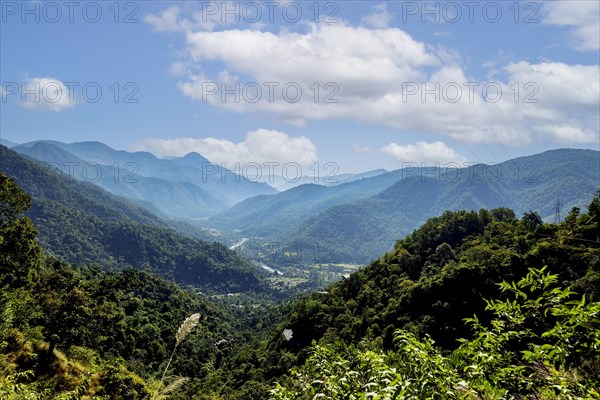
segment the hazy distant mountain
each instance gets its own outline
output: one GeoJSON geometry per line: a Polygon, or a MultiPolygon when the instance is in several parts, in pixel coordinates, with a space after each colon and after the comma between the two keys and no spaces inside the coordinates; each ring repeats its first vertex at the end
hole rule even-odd
{"type": "Polygon", "coordinates": [[[600,151],[561,149],[507,161],[494,166],[479,165],[459,170],[438,170],[437,173],[416,171],[406,172],[406,176],[385,190],[368,198],[333,207],[303,222],[287,241],[301,247],[319,243],[337,246],[335,258],[341,261],[366,262],[391,249],[396,241],[415,229],[430,217],[441,214],[444,210],[476,210],[483,208],[509,207],[519,216],[528,211],[534,211],[547,221],[553,221],[556,213],[556,201],[560,198],[563,218],[572,207],[585,208],[600,185],[600,151]]]}
{"type": "Polygon", "coordinates": [[[378,169],[376,170],[369,171],[353,174],[354,173],[336,174],[329,175],[327,174],[323,174],[315,176],[289,177],[285,177],[277,175],[263,175],[260,180],[266,183],[280,191],[284,191],[292,188],[306,184],[317,184],[325,186],[334,186],[366,178],[377,176],[389,172],[384,169],[378,169]]]}
{"type": "MultiPolygon", "coordinates": [[[[106,268],[131,265],[137,268],[148,268],[162,276],[209,290],[228,291],[256,289],[261,282],[257,269],[243,260],[236,254],[219,243],[209,243],[186,236],[170,228],[168,224],[145,209],[135,205],[125,199],[111,194],[93,184],[78,181],[41,162],[31,160],[0,145],[0,170],[10,177],[32,197],[32,207],[27,213],[40,232],[38,238],[43,247],[55,255],[75,264],[99,264],[106,268]]],[[[50,147],[43,147],[45,151],[55,151],[50,147]]]]}
{"type": "Polygon", "coordinates": [[[381,175],[390,172],[384,169],[377,169],[373,170],[359,173],[351,174],[353,173],[346,174],[342,174],[336,175],[331,177],[330,179],[336,183],[331,183],[325,182],[326,185],[331,186],[351,182],[362,179],[369,178],[381,175]]]}
{"type": "Polygon", "coordinates": [[[439,169],[435,171],[410,168],[389,172],[334,186],[304,185],[273,195],[250,198],[211,218],[206,224],[227,229],[238,229],[243,237],[263,237],[294,248],[312,249],[318,244],[331,249],[335,246],[338,260],[363,263],[392,248],[393,244],[431,217],[448,210],[506,207],[514,209],[519,215],[530,210],[536,211],[546,220],[554,220],[556,202],[559,197],[564,215],[572,206],[585,207],[600,184],[600,152],[589,150],[560,149],[507,161],[494,166],[480,165],[462,169],[439,169]]]}
{"type": "Polygon", "coordinates": [[[187,182],[171,182],[166,180],[138,175],[134,173],[134,169],[123,164],[126,169],[116,167],[116,165],[108,166],[85,161],[50,142],[37,142],[29,146],[15,146],[13,150],[38,160],[46,162],[60,171],[66,176],[96,184],[112,193],[126,197],[152,209],[166,216],[186,219],[210,216],[226,208],[223,201],[205,190],[187,182]]]}
{"type": "Polygon", "coordinates": [[[12,142],[5,139],[0,139],[0,145],[3,145],[9,148],[11,148],[18,145],[17,143],[12,142]]]}
{"type": "Polygon", "coordinates": [[[88,169],[88,175],[92,173],[92,179],[87,179],[116,194],[122,195],[131,199],[145,201],[169,217],[189,219],[213,215],[242,200],[256,195],[277,193],[277,191],[265,183],[253,182],[224,169],[196,153],[191,153],[183,157],[167,160],[158,158],[149,152],[130,152],[113,149],[100,142],[84,142],[67,144],[54,141],[37,141],[21,145],[16,150],[42,161],[58,163],[64,168],[70,168],[63,162],[82,162],[102,165],[102,178],[95,179],[93,166],[88,169]],[[54,148],[38,147],[40,143],[60,148],[68,154],[60,153],[54,148]],[[63,158],[70,160],[74,156],[77,161],[64,161],[63,158]]]}
{"type": "Polygon", "coordinates": [[[321,212],[330,207],[369,197],[384,190],[398,180],[401,176],[399,170],[334,186],[325,186],[313,184],[305,184],[274,195],[257,196],[243,201],[210,219],[208,224],[231,229],[239,229],[244,236],[255,236],[276,237],[294,232],[304,220],[321,212]]]}

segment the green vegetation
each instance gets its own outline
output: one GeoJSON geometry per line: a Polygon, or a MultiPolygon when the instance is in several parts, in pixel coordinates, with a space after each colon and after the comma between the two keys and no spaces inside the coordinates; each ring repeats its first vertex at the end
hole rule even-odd
{"type": "Polygon", "coordinates": [[[365,264],[393,249],[394,242],[421,226],[428,218],[441,215],[444,211],[491,209],[502,207],[512,208],[518,216],[533,210],[545,221],[554,221],[556,200],[560,197],[564,216],[572,207],[584,208],[590,201],[600,179],[598,164],[599,152],[591,150],[558,149],[489,166],[481,164],[459,169],[411,167],[332,187],[305,185],[274,195],[267,195],[248,199],[210,219],[207,224],[218,227],[241,230],[240,234],[246,237],[259,237],[278,243],[284,249],[303,249],[306,254],[319,245],[328,249],[326,262],[344,262],[365,264]]]}
{"type": "Polygon", "coordinates": [[[486,309],[494,314],[494,319],[484,326],[476,317],[466,320],[474,332],[473,340],[463,339],[459,348],[446,356],[427,335],[421,339],[409,332],[397,329],[394,334],[394,350],[385,353],[365,340],[356,346],[341,342],[331,345],[314,345],[304,366],[293,369],[288,387],[278,385],[272,392],[275,399],[354,398],[385,399],[499,399],[522,398],[559,399],[600,399],[600,303],[588,303],[585,297],[572,299],[574,293],[568,288],[562,289],[556,286],[558,277],[533,268],[528,275],[516,283],[503,282],[500,286],[502,292],[511,294],[508,299],[488,301],[486,309]]]}
{"type": "MultiPolygon", "coordinates": [[[[226,295],[213,289],[240,287],[239,276],[217,274],[220,280],[199,294],[197,284],[182,287],[154,273],[159,258],[147,258],[148,270],[126,266],[116,271],[113,264],[72,265],[44,251],[36,241],[37,229],[26,215],[28,208],[64,207],[64,214],[47,214],[66,223],[83,224],[82,218],[119,225],[126,215],[144,246],[156,247],[157,256],[170,231],[178,240],[191,240],[171,231],[144,211],[78,181],[67,184],[37,164],[13,158],[8,152],[2,167],[13,162],[25,169],[20,178],[35,192],[31,198],[14,181],[0,172],[0,398],[107,399],[142,399],[147,398],[252,400],[257,399],[367,398],[396,399],[447,398],[484,399],[536,398],[575,399],[600,398],[600,219],[600,191],[589,204],[586,213],[574,207],[560,224],[545,224],[536,212],[528,212],[518,219],[511,209],[444,212],[396,243],[394,250],[319,292],[275,306],[264,291],[232,291],[226,295]],[[131,208],[113,210],[111,203],[131,208]]],[[[312,265],[313,271],[348,272],[349,265],[312,265]]],[[[92,231],[77,230],[79,244],[98,236],[92,231]]],[[[176,270],[187,260],[175,260],[176,270]]],[[[52,231],[46,231],[46,240],[53,240],[52,231]]]]}
{"type": "Polygon", "coordinates": [[[80,182],[62,175],[40,163],[29,160],[0,145],[3,172],[14,179],[33,199],[32,207],[27,213],[40,232],[39,239],[41,245],[53,255],[73,264],[98,264],[106,268],[115,268],[129,265],[138,268],[147,268],[168,279],[196,286],[205,291],[262,291],[261,278],[257,269],[221,244],[215,242],[209,243],[183,235],[171,228],[164,222],[148,211],[121,198],[116,197],[93,185],[80,182]]]}
{"type": "MultiPolygon", "coordinates": [[[[184,398],[188,398],[201,387],[207,393],[222,391],[226,380],[218,370],[232,351],[230,343],[246,343],[251,335],[243,326],[252,325],[233,314],[224,306],[219,306],[184,290],[152,273],[129,268],[119,272],[105,271],[98,267],[75,267],[44,254],[34,239],[36,232],[29,218],[23,215],[31,200],[11,179],[0,173],[0,245],[2,249],[0,264],[0,391],[2,398],[74,398],[141,399],[157,390],[164,394],[166,389],[160,384],[163,371],[189,377],[190,381],[182,389],[191,390],[184,398]],[[177,327],[187,316],[201,314],[198,327],[182,336],[177,327]],[[176,348],[177,356],[169,358],[170,349],[176,348]],[[10,247],[15,243],[20,243],[20,247],[10,247]]],[[[261,322],[255,322],[256,330],[261,330],[261,322]]]]}
{"type": "Polygon", "coordinates": [[[302,348],[310,345],[313,340],[339,338],[347,342],[357,342],[367,335],[379,338],[387,350],[393,345],[393,332],[398,328],[421,334],[428,333],[441,347],[449,349],[455,347],[459,338],[468,337],[469,332],[462,319],[483,313],[486,304],[484,298],[495,298],[500,295],[496,283],[502,280],[512,281],[521,279],[529,269],[547,265],[548,271],[559,276],[560,281],[570,285],[595,302],[600,298],[600,200],[597,196],[591,203],[588,214],[573,208],[561,225],[542,224],[536,213],[527,213],[519,221],[509,209],[449,212],[428,220],[423,226],[397,243],[393,251],[353,274],[349,278],[330,287],[327,295],[315,294],[300,301],[288,325],[302,348]]]}

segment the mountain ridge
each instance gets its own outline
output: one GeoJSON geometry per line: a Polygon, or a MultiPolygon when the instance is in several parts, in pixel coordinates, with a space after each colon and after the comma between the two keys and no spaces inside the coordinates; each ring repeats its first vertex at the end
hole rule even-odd
{"type": "Polygon", "coordinates": [[[236,291],[263,290],[261,279],[258,269],[221,244],[215,242],[210,243],[186,236],[176,231],[150,211],[121,197],[115,196],[91,183],[81,182],[64,176],[46,164],[28,159],[4,146],[0,146],[0,169],[10,177],[32,197],[32,207],[27,213],[40,231],[38,238],[43,247],[52,254],[74,264],[101,264],[108,268],[119,268],[129,265],[139,268],[148,268],[162,276],[182,283],[194,285],[209,291],[236,291]]]}
{"type": "Polygon", "coordinates": [[[126,184],[135,183],[141,188],[134,190],[131,186],[124,191],[126,185],[114,186],[106,178],[101,186],[115,194],[124,195],[136,200],[143,200],[158,209],[168,217],[188,220],[213,215],[242,200],[259,194],[276,193],[275,189],[264,183],[254,182],[244,178],[223,179],[222,177],[236,175],[232,172],[223,170],[220,166],[214,164],[201,155],[188,157],[175,158],[170,160],[160,159],[148,152],[129,152],[122,150],[115,150],[99,141],[67,143],[48,140],[30,142],[16,146],[16,150],[45,162],[56,162],[52,157],[30,150],[41,143],[58,147],[77,158],[91,164],[98,164],[106,170],[104,177],[114,176],[115,180],[130,179],[126,184]],[[164,192],[155,197],[152,188],[159,189],[164,192]],[[142,188],[148,182],[150,187],[142,188]],[[160,182],[164,183],[164,187],[160,188],[160,182]],[[184,198],[184,202],[177,201],[184,198]],[[157,178],[161,181],[152,181],[157,178]]]}

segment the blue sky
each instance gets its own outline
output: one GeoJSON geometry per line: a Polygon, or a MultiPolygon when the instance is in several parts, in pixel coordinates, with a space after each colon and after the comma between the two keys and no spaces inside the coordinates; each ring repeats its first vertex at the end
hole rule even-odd
{"type": "Polygon", "coordinates": [[[181,155],[194,150],[230,168],[236,163],[295,162],[307,168],[315,163],[336,162],[342,172],[379,168],[396,169],[408,162],[440,163],[493,162],[561,147],[600,149],[599,1],[495,2],[429,2],[395,1],[299,2],[283,1],[243,2],[150,1],[140,2],[1,2],[0,59],[2,90],[0,137],[20,143],[45,138],[68,142],[98,140],[118,149],[151,151],[160,156],[181,155]],[[223,98],[221,88],[229,88],[231,93],[223,98]]]}

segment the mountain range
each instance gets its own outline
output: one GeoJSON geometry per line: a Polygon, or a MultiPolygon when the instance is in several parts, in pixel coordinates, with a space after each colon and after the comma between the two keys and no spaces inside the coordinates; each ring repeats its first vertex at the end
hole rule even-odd
{"type": "Polygon", "coordinates": [[[518,215],[534,210],[547,222],[555,221],[557,200],[564,214],[573,207],[585,208],[600,185],[600,152],[591,150],[558,149],[531,156],[513,159],[494,165],[480,164],[461,169],[427,168],[407,168],[332,187],[313,185],[303,185],[281,193],[250,198],[211,218],[208,222],[217,226],[239,230],[244,237],[258,236],[277,241],[289,248],[302,249],[314,248],[316,244],[334,249],[333,259],[339,262],[365,263],[392,248],[395,242],[405,236],[429,218],[447,210],[474,210],[504,207],[514,209],[518,215]]]}
{"type": "Polygon", "coordinates": [[[168,159],[160,159],[148,152],[129,152],[113,149],[100,142],[84,142],[67,144],[55,141],[36,141],[19,145],[11,146],[13,150],[49,164],[71,177],[96,184],[112,193],[124,196],[132,200],[145,203],[155,211],[169,218],[189,219],[206,217],[217,213],[246,198],[262,194],[272,194],[278,192],[265,183],[252,181],[212,163],[197,153],[190,153],[183,157],[168,159]]]}
{"type": "Polygon", "coordinates": [[[239,176],[211,162],[200,154],[192,152],[183,157],[160,159],[150,153],[115,150],[99,142],[64,143],[53,141],[38,141],[19,145],[8,143],[16,151],[60,169],[63,175],[94,183],[113,194],[123,196],[157,215],[188,221],[194,220],[201,226],[200,237],[207,231],[224,233],[220,239],[230,246],[244,237],[274,242],[300,251],[318,246],[331,248],[332,261],[362,264],[391,249],[395,242],[414,230],[428,218],[447,210],[509,207],[519,214],[535,210],[547,223],[555,220],[558,202],[563,213],[573,207],[584,208],[600,184],[600,153],[592,150],[557,149],[492,165],[478,164],[463,168],[424,168],[413,166],[389,172],[381,169],[357,174],[340,174],[327,179],[303,177],[292,183],[275,175],[268,183],[284,191],[279,192],[265,182],[258,182],[239,176]]]}
{"type": "Polygon", "coordinates": [[[93,184],[76,180],[44,163],[30,159],[0,145],[0,171],[12,179],[32,197],[32,207],[27,213],[39,231],[38,242],[52,255],[74,264],[99,264],[107,268],[119,268],[129,265],[137,268],[148,269],[170,280],[216,292],[261,290],[262,280],[257,268],[220,243],[211,243],[188,236],[173,228],[170,224],[145,208],[135,204],[122,197],[114,195],[93,184]]]}

